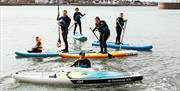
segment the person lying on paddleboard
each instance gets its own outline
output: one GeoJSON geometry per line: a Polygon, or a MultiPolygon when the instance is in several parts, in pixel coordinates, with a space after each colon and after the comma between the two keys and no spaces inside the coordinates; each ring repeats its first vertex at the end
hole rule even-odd
{"type": "Polygon", "coordinates": [[[91,67],[91,63],[89,59],[85,58],[85,52],[80,52],[80,55],[79,53],[80,58],[75,61],[73,65],[70,66],[73,67],[73,66],[76,67],[86,68],[90,68],[91,67]]]}
{"type": "Polygon", "coordinates": [[[116,20],[116,32],[117,34],[115,44],[124,44],[122,43],[121,43],[121,39],[122,29],[124,25],[124,22],[128,21],[123,19],[124,14],[122,13],[120,13],[120,15],[116,20]]]}
{"type": "Polygon", "coordinates": [[[33,49],[27,52],[31,53],[37,53],[42,52],[43,48],[42,45],[41,38],[38,37],[38,35],[35,39],[36,43],[37,42],[35,47],[33,48],[31,48],[33,49]]]}
{"type": "Polygon", "coordinates": [[[100,45],[100,52],[98,53],[103,53],[103,54],[107,53],[107,46],[106,42],[110,35],[110,31],[106,22],[102,20],[101,21],[99,17],[96,17],[95,20],[96,24],[95,22],[95,28],[93,29],[93,33],[95,31],[99,31],[100,33],[100,39],[99,37],[100,45]]]}
{"type": "Polygon", "coordinates": [[[75,22],[74,32],[74,36],[76,31],[77,25],[79,25],[80,33],[82,36],[82,32],[81,21],[81,17],[85,15],[86,14],[82,14],[80,11],[79,13],[79,8],[75,8],[75,12],[73,18],[75,22]]]}
{"type": "Polygon", "coordinates": [[[71,20],[69,16],[67,14],[67,10],[64,10],[63,12],[63,16],[59,17],[60,14],[58,14],[57,19],[59,26],[61,26],[62,34],[63,40],[65,44],[65,49],[61,50],[64,52],[68,52],[68,43],[67,39],[68,35],[68,28],[70,24],[71,20]]]}

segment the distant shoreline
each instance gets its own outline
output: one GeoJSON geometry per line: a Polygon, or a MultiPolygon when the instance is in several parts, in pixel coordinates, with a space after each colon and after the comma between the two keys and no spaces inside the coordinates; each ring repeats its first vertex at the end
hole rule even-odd
{"type": "MultiPolygon", "coordinates": [[[[156,5],[157,4],[153,5],[126,5],[112,4],[60,4],[60,6],[158,6],[158,4],[156,5]]],[[[0,6],[57,6],[57,4],[0,4],[0,6]]]]}

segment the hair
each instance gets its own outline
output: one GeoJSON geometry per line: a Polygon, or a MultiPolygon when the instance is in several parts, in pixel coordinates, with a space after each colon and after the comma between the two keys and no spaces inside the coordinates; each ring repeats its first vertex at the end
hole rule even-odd
{"type": "Polygon", "coordinates": [[[125,14],[121,12],[120,14],[125,14]]]}
{"type": "Polygon", "coordinates": [[[42,40],[41,39],[39,36],[37,36],[35,37],[38,42],[42,40]]]}
{"type": "Polygon", "coordinates": [[[34,38],[39,39],[39,36],[37,36],[34,38]]]}
{"type": "Polygon", "coordinates": [[[75,8],[75,10],[79,10],[79,8],[75,8]]]}
{"type": "Polygon", "coordinates": [[[67,13],[67,10],[64,10],[62,11],[67,13]]]}
{"type": "Polygon", "coordinates": [[[94,18],[100,20],[100,19],[97,15],[97,17],[94,18]]]}
{"type": "Polygon", "coordinates": [[[81,56],[85,56],[85,52],[82,51],[78,54],[81,56]]]}

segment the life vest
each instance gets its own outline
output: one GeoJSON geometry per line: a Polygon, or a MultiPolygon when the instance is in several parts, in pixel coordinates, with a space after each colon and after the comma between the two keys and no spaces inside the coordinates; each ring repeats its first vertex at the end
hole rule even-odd
{"type": "Polygon", "coordinates": [[[42,43],[42,41],[41,43],[40,41],[36,43],[36,46],[37,50],[43,50],[42,43]],[[39,44],[40,42],[40,46],[39,44]]]}

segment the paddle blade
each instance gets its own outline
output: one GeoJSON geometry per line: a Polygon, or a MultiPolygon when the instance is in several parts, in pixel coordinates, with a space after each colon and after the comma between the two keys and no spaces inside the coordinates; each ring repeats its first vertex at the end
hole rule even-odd
{"type": "Polygon", "coordinates": [[[58,48],[61,47],[61,40],[59,39],[57,43],[57,46],[58,48]]]}
{"type": "Polygon", "coordinates": [[[113,58],[113,54],[112,56],[109,52],[108,54],[108,58],[113,58]]]}

